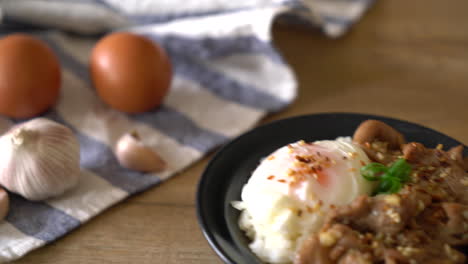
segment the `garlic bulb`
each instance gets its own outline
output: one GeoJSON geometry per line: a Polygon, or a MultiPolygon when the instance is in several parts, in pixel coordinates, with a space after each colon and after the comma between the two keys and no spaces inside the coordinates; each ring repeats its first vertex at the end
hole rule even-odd
{"type": "Polygon", "coordinates": [[[157,153],[147,146],[143,144],[139,136],[136,132],[132,132],[123,135],[118,141],[115,149],[115,153],[118,160],[121,165],[126,168],[138,171],[147,172],[158,172],[164,170],[166,167],[166,163],[157,153]]]}
{"type": "Polygon", "coordinates": [[[8,194],[4,189],[0,188],[0,221],[4,219],[6,216],[9,210],[9,198],[8,194]]]}
{"type": "Polygon", "coordinates": [[[80,172],[79,162],[80,158],[79,142],[73,133],[70,129],[56,122],[43,118],[37,118],[15,126],[0,138],[0,184],[12,192],[17,193],[29,200],[42,200],[51,197],[58,196],[78,183],[80,172]]]}

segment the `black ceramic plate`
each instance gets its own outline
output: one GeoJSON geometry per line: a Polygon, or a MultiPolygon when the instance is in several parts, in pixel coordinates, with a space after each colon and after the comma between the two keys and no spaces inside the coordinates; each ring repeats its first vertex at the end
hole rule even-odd
{"type": "MultiPolygon", "coordinates": [[[[407,141],[415,141],[420,142],[429,147],[435,147],[438,143],[442,144],[447,148],[461,144],[461,143],[443,134],[422,126],[404,121],[372,115],[345,113],[326,113],[301,116],[273,122],[254,129],[235,139],[220,150],[211,161],[204,172],[199,183],[197,197],[197,207],[198,219],[204,235],[211,246],[224,262],[233,264],[248,263],[261,263],[248,248],[248,240],[239,228],[237,224],[239,212],[230,206],[230,202],[240,200],[241,190],[260,160],[281,146],[300,140],[313,141],[327,139],[334,139],[340,136],[352,136],[357,126],[363,121],[369,119],[376,119],[385,122],[405,135],[407,141]]],[[[468,149],[465,147],[464,156],[468,155],[468,149]]]]}

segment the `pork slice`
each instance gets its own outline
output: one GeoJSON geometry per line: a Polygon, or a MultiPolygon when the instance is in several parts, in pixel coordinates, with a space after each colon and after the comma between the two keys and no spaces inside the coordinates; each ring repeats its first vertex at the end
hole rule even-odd
{"type": "Polygon", "coordinates": [[[329,221],[341,223],[349,225],[353,228],[361,232],[366,232],[395,234],[401,231],[407,225],[409,221],[422,211],[431,201],[431,196],[425,192],[416,191],[418,189],[407,186],[398,194],[380,195],[375,197],[363,196],[357,197],[351,204],[337,208],[329,214],[329,221]]]}
{"type": "Polygon", "coordinates": [[[366,120],[357,127],[353,136],[353,141],[361,144],[370,143],[376,141],[380,141],[388,143],[389,147],[393,149],[399,149],[401,145],[405,143],[404,135],[392,127],[381,121],[375,120],[366,120]]]}
{"type": "Polygon", "coordinates": [[[298,251],[296,252],[294,260],[294,264],[332,264],[334,263],[329,256],[331,248],[321,245],[317,234],[314,233],[308,238],[304,241],[302,243],[298,251]]]}
{"type": "Polygon", "coordinates": [[[320,264],[343,263],[350,263],[352,262],[340,262],[344,257],[344,261],[348,258],[359,257],[356,255],[345,257],[351,251],[359,252],[367,257],[373,256],[370,254],[371,250],[367,240],[356,231],[345,225],[339,224],[334,224],[323,228],[317,233],[313,233],[308,239],[304,241],[297,252],[294,260],[294,264],[320,264]]]}
{"type": "Polygon", "coordinates": [[[462,264],[466,262],[466,257],[460,252],[454,249],[447,244],[436,240],[429,240],[428,243],[421,245],[418,247],[399,247],[404,256],[406,252],[406,257],[409,261],[413,260],[413,263],[436,264],[462,264]]]}
{"type": "Polygon", "coordinates": [[[354,250],[350,250],[336,263],[339,264],[371,264],[373,263],[372,259],[373,259],[372,255],[369,253],[365,253],[358,251],[354,250]]]}
{"type": "Polygon", "coordinates": [[[458,146],[451,149],[447,152],[437,149],[427,149],[422,144],[413,142],[404,145],[403,150],[404,158],[414,166],[418,170],[419,176],[424,178],[423,180],[432,185],[428,191],[432,193],[435,199],[440,201],[449,200],[453,200],[464,204],[468,204],[468,174],[463,167],[463,164],[461,156],[462,146],[458,146]]]}
{"type": "Polygon", "coordinates": [[[450,157],[453,160],[459,163],[461,167],[463,164],[463,154],[462,156],[463,148],[465,148],[461,145],[459,145],[454,147],[453,147],[447,151],[447,153],[450,157]]]}
{"type": "Polygon", "coordinates": [[[462,145],[452,148],[447,152],[446,152],[444,157],[447,161],[448,166],[442,171],[440,175],[444,177],[445,182],[449,188],[450,191],[453,196],[456,197],[456,201],[460,202],[464,204],[468,204],[468,172],[463,159],[462,154],[463,147],[462,145]]]}
{"type": "Polygon", "coordinates": [[[381,163],[385,165],[387,165],[391,163],[391,162],[395,160],[395,155],[391,155],[394,153],[384,152],[382,152],[372,148],[365,145],[360,145],[361,147],[364,151],[371,161],[381,163]]]}
{"type": "Polygon", "coordinates": [[[425,148],[423,144],[415,142],[410,142],[410,143],[403,145],[402,151],[403,153],[404,158],[409,162],[413,164],[416,164],[428,166],[435,166],[439,165],[439,158],[435,154],[433,149],[431,149],[425,148]]]}
{"type": "Polygon", "coordinates": [[[423,230],[424,230],[435,239],[450,245],[464,245],[468,243],[468,206],[457,203],[436,203],[438,204],[433,204],[418,217],[417,222],[423,230]]]}
{"type": "Polygon", "coordinates": [[[397,249],[391,248],[385,248],[384,251],[383,256],[384,254],[384,263],[387,264],[409,264],[409,262],[405,256],[399,251],[397,249]]]}
{"type": "Polygon", "coordinates": [[[433,238],[423,230],[413,228],[404,230],[399,234],[393,237],[392,242],[385,244],[384,255],[385,264],[404,263],[425,263],[435,264],[438,263],[446,263],[455,264],[464,263],[465,257],[462,253],[452,248],[451,246],[444,242],[433,238]]]}

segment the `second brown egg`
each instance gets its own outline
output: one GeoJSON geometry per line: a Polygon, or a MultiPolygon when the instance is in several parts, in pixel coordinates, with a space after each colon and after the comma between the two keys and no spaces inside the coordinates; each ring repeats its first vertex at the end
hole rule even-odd
{"type": "Polygon", "coordinates": [[[118,110],[129,113],[136,113],[148,111],[160,105],[169,90],[172,76],[172,71],[170,62],[164,50],[156,43],[146,37],[130,33],[121,32],[111,34],[105,37],[97,43],[92,52],[90,60],[90,72],[93,83],[99,96],[105,103],[118,110]]]}

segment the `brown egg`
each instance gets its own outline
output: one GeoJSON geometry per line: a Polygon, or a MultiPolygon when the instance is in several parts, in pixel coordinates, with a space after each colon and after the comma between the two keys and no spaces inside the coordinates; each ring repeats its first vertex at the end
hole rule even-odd
{"type": "Polygon", "coordinates": [[[42,41],[26,34],[13,34],[0,39],[0,114],[15,118],[27,118],[35,116],[43,112],[53,105],[57,100],[60,92],[61,76],[60,68],[58,60],[49,47],[42,41]]]}
{"type": "Polygon", "coordinates": [[[90,62],[90,72],[94,86],[102,100],[114,108],[129,113],[135,113],[147,111],[160,105],[169,90],[172,74],[170,62],[164,50],[157,44],[145,37],[129,33],[114,33],[105,37],[97,43],[92,52],[90,62]]]}

